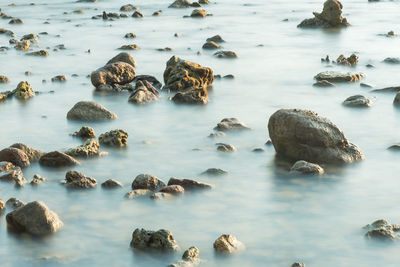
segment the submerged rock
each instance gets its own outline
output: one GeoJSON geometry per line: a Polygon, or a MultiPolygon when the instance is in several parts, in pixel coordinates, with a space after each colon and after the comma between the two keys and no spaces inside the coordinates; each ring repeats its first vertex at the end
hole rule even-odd
{"type": "Polygon", "coordinates": [[[238,57],[236,53],[232,51],[219,51],[215,53],[214,52],[214,56],[218,57],[219,58],[236,58],[238,57]]]}
{"type": "Polygon", "coordinates": [[[112,179],[108,179],[108,180],[102,183],[101,186],[104,188],[114,188],[123,187],[123,184],[120,182],[116,180],[112,179]]]}
{"type": "Polygon", "coordinates": [[[122,6],[121,5],[120,11],[132,11],[136,10],[135,11],[139,9],[131,4],[127,4],[122,6]]]}
{"type": "Polygon", "coordinates": [[[128,45],[123,45],[118,49],[121,50],[137,50],[141,48],[136,44],[130,44],[128,45]]]}
{"type": "Polygon", "coordinates": [[[13,95],[17,98],[22,100],[26,100],[36,95],[34,91],[29,83],[25,81],[21,81],[17,86],[17,88],[13,91],[13,95]]]}
{"type": "Polygon", "coordinates": [[[79,162],[72,157],[68,155],[58,151],[54,151],[44,154],[39,160],[39,164],[49,167],[63,167],[68,166],[79,165],[79,162]]]}
{"type": "Polygon", "coordinates": [[[132,32],[130,33],[126,33],[124,37],[125,38],[132,38],[130,39],[136,38],[136,34],[132,32]]]}
{"type": "Polygon", "coordinates": [[[222,235],[214,242],[213,246],[216,252],[225,254],[229,254],[237,252],[239,250],[244,249],[244,245],[239,241],[237,240],[235,236],[228,234],[223,234],[225,235],[222,235]]]}
{"type": "Polygon", "coordinates": [[[11,147],[16,148],[22,150],[27,156],[30,162],[34,162],[39,160],[41,156],[45,154],[44,152],[34,149],[24,144],[20,143],[16,143],[10,146],[11,147]]]}
{"type": "Polygon", "coordinates": [[[95,139],[89,139],[91,140],[87,140],[83,145],[78,146],[78,147],[67,150],[65,153],[66,154],[73,157],[86,157],[84,158],[95,156],[99,156],[99,150],[100,146],[99,142],[95,139]]]}
{"type": "Polygon", "coordinates": [[[216,43],[212,41],[208,41],[210,42],[205,42],[207,43],[203,44],[202,48],[205,49],[210,50],[222,48],[221,46],[216,43]]]}
{"type": "Polygon", "coordinates": [[[132,190],[132,191],[125,194],[125,198],[132,199],[145,196],[148,196],[154,192],[152,190],[144,189],[134,189],[136,190],[132,190]]]}
{"type": "Polygon", "coordinates": [[[60,83],[65,82],[67,81],[67,78],[63,75],[59,75],[55,76],[52,78],[51,79],[52,82],[62,82],[60,83]]]}
{"type": "Polygon", "coordinates": [[[353,107],[368,107],[372,106],[372,101],[364,96],[360,95],[355,95],[347,98],[343,103],[343,105],[353,107]]]}
{"type": "Polygon", "coordinates": [[[170,8],[184,8],[191,7],[192,5],[192,3],[190,1],[186,0],[177,0],[173,2],[169,7],[170,8]]]}
{"type": "Polygon", "coordinates": [[[90,177],[86,177],[83,173],[76,171],[68,171],[66,174],[65,178],[66,184],[69,188],[74,188],[78,189],[79,188],[83,189],[87,188],[91,188],[96,187],[97,183],[96,179],[90,177]]]}
{"type": "Polygon", "coordinates": [[[141,12],[137,11],[135,11],[132,15],[132,17],[137,18],[143,18],[144,16],[141,12]]]}
{"type": "Polygon", "coordinates": [[[174,195],[170,193],[158,192],[154,193],[153,192],[150,196],[151,199],[158,200],[165,199],[169,199],[174,197],[174,195]]]}
{"type": "Polygon", "coordinates": [[[349,143],[341,130],[337,126],[327,119],[319,116],[315,113],[311,111],[295,109],[281,109],[276,112],[270,117],[268,125],[269,134],[277,154],[295,160],[304,160],[317,163],[352,163],[364,159],[363,153],[353,144],[349,143]]]}
{"type": "Polygon", "coordinates": [[[165,193],[171,194],[173,195],[177,195],[184,194],[184,188],[182,186],[178,185],[170,185],[161,189],[160,192],[165,193]]]}
{"type": "Polygon", "coordinates": [[[186,191],[196,190],[201,189],[211,189],[212,187],[211,185],[199,182],[194,180],[188,179],[184,179],[170,178],[169,183],[168,181],[168,186],[174,185],[178,185],[182,186],[185,190],[186,191]]]}
{"type": "Polygon", "coordinates": [[[172,252],[178,250],[178,245],[170,231],[162,229],[157,231],[151,231],[137,228],[133,233],[131,242],[130,246],[137,249],[154,251],[167,252],[172,252]]]}
{"type": "Polygon", "coordinates": [[[207,42],[213,42],[218,43],[225,42],[221,36],[220,35],[216,35],[212,37],[206,39],[207,42]]]}
{"type": "Polygon", "coordinates": [[[355,73],[346,72],[330,71],[326,71],[318,74],[313,78],[319,81],[324,80],[325,80],[329,82],[355,82],[366,76],[362,73],[355,73]]]}
{"type": "Polygon", "coordinates": [[[138,189],[145,189],[153,191],[157,191],[165,187],[165,183],[160,180],[156,177],[148,174],[141,174],[137,176],[136,177],[131,186],[133,190],[138,189]]]}
{"type": "Polygon", "coordinates": [[[290,172],[292,174],[297,174],[316,175],[320,175],[324,173],[324,170],[320,165],[311,163],[301,160],[299,161],[298,161],[291,167],[290,172]]]}
{"type": "Polygon", "coordinates": [[[91,101],[81,101],[77,103],[72,107],[72,108],[67,114],[67,118],[73,120],[89,121],[108,120],[116,119],[117,115],[108,110],[103,106],[95,102],[91,101]]]}
{"type": "Polygon", "coordinates": [[[217,168],[210,168],[200,174],[204,175],[217,176],[228,174],[226,173],[229,173],[221,169],[217,168]]]}
{"type": "Polygon", "coordinates": [[[236,118],[225,118],[221,120],[214,129],[214,130],[223,131],[230,131],[245,130],[249,130],[250,128],[248,127],[238,119],[236,118]]]}
{"type": "Polygon", "coordinates": [[[13,164],[22,168],[28,167],[30,164],[29,158],[23,150],[12,147],[8,148],[6,148],[0,151],[0,162],[3,161],[10,162],[13,164]]]}
{"type": "Polygon", "coordinates": [[[100,135],[99,138],[99,140],[100,144],[108,146],[112,146],[123,147],[127,145],[127,141],[128,135],[129,134],[124,131],[119,129],[115,129],[117,130],[113,130],[100,135]]]}
{"type": "Polygon", "coordinates": [[[16,198],[12,197],[13,198],[9,198],[6,202],[7,203],[5,203],[7,207],[11,208],[13,210],[17,209],[21,207],[25,206],[26,203],[16,198]]]}
{"type": "Polygon", "coordinates": [[[233,145],[230,144],[220,143],[215,144],[217,145],[217,149],[218,151],[227,153],[234,152],[237,150],[233,145]]]}
{"type": "Polygon", "coordinates": [[[7,76],[3,75],[0,75],[0,83],[9,83],[10,81],[10,80],[7,76]]]}
{"type": "Polygon", "coordinates": [[[143,104],[151,102],[157,100],[159,96],[159,93],[157,89],[149,82],[145,80],[143,81],[140,80],[136,82],[136,84],[135,89],[130,96],[128,101],[131,102],[138,104],[143,104]]]}
{"type": "Polygon", "coordinates": [[[29,50],[31,42],[28,40],[24,40],[22,41],[16,41],[16,45],[14,47],[16,50],[27,51],[29,50]]]}
{"type": "Polygon", "coordinates": [[[391,64],[400,64],[400,58],[390,57],[386,58],[383,60],[383,62],[391,64]]]}
{"type": "Polygon", "coordinates": [[[91,74],[91,80],[92,84],[96,87],[103,85],[112,85],[116,84],[123,85],[132,82],[136,75],[134,67],[130,63],[120,62],[112,63],[108,64],[98,69],[91,74]]]}
{"type": "Polygon", "coordinates": [[[292,264],[291,267],[304,267],[307,266],[303,263],[300,263],[296,262],[292,264]]]}
{"type": "Polygon", "coordinates": [[[149,75],[138,75],[134,80],[134,82],[138,82],[140,81],[144,82],[146,81],[150,83],[151,85],[157,89],[161,89],[162,87],[162,86],[161,82],[157,80],[158,79],[153,76],[149,75]]]}
{"type": "Polygon", "coordinates": [[[25,178],[23,178],[23,174],[21,168],[17,166],[15,166],[11,163],[9,162],[1,161],[0,164],[0,181],[13,182],[14,182],[15,186],[20,187],[24,185],[27,182],[25,178]]]}
{"type": "MultiPolygon", "coordinates": [[[[137,66],[136,62],[132,56],[128,53],[124,52],[122,52],[120,53],[108,61],[106,65],[113,64],[111,63],[123,62],[129,64],[133,67],[135,68],[137,66]]],[[[127,37],[125,36],[125,38],[129,38],[127,37]]],[[[129,37],[132,38],[134,37],[129,37]]]]}
{"type": "Polygon", "coordinates": [[[43,57],[48,56],[50,55],[48,51],[46,50],[39,50],[41,51],[30,52],[32,53],[28,53],[25,55],[34,56],[41,56],[43,57]]]}
{"type": "Polygon", "coordinates": [[[325,1],[322,13],[313,12],[314,18],[308,19],[303,20],[297,27],[310,28],[323,27],[327,28],[332,27],[345,27],[351,25],[347,21],[347,19],[342,17],[342,11],[343,5],[337,0],[329,0],[325,1]]]}
{"type": "Polygon", "coordinates": [[[332,83],[326,80],[320,80],[313,84],[313,86],[318,87],[334,87],[336,86],[332,83]]]}
{"type": "Polygon", "coordinates": [[[95,138],[96,136],[94,129],[88,126],[84,126],[80,128],[80,130],[74,133],[73,136],[76,136],[84,139],[95,138]]]}

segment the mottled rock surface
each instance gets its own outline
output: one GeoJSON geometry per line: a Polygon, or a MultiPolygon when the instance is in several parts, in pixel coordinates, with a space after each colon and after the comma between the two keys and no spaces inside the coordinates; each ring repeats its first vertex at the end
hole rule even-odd
{"type": "Polygon", "coordinates": [[[135,68],[137,66],[136,62],[132,56],[128,53],[124,52],[122,52],[120,53],[108,61],[106,65],[119,62],[123,62],[129,64],[133,67],[135,68]]]}
{"type": "Polygon", "coordinates": [[[96,187],[97,183],[96,179],[90,177],[86,177],[83,173],[76,171],[68,171],[65,177],[66,185],[70,188],[80,189],[84,189],[96,187]]]}
{"type": "Polygon", "coordinates": [[[81,101],[77,103],[76,103],[67,114],[67,118],[71,120],[91,121],[108,120],[116,119],[117,115],[108,110],[103,106],[95,102],[91,101],[81,101]]]}
{"type": "Polygon", "coordinates": [[[28,157],[24,151],[20,149],[12,147],[8,148],[6,148],[0,151],[0,161],[3,161],[10,162],[13,164],[22,168],[26,167],[30,165],[30,162],[28,157]]]}
{"type": "Polygon", "coordinates": [[[39,163],[44,166],[51,167],[63,167],[77,165],[80,163],[77,160],[70,156],[61,152],[57,151],[53,151],[45,154],[39,159],[39,163]]]}
{"type": "Polygon", "coordinates": [[[132,188],[133,190],[138,189],[146,189],[154,191],[157,191],[166,186],[165,183],[160,180],[156,177],[148,174],[139,174],[134,180],[132,184],[132,188]]]}
{"type": "Polygon", "coordinates": [[[188,179],[184,179],[170,178],[169,183],[168,181],[168,186],[174,185],[178,185],[182,186],[185,190],[186,191],[204,189],[211,189],[212,187],[211,185],[199,182],[194,180],[188,179]]]}
{"type": "Polygon", "coordinates": [[[34,149],[24,144],[20,143],[16,143],[10,146],[11,147],[16,148],[22,150],[27,156],[30,162],[34,162],[39,160],[41,156],[45,154],[44,152],[34,149]]]}
{"type": "Polygon", "coordinates": [[[67,150],[65,153],[66,154],[73,157],[82,157],[86,158],[88,157],[99,156],[99,150],[100,146],[99,142],[95,139],[91,139],[86,141],[83,145],[78,146],[78,147],[67,150]]]}
{"type": "Polygon", "coordinates": [[[177,243],[172,235],[170,231],[162,229],[157,231],[151,231],[137,228],[133,233],[131,242],[130,246],[137,249],[154,251],[167,252],[171,252],[175,251],[179,248],[177,243]]]}
{"type": "Polygon", "coordinates": [[[127,141],[128,135],[129,134],[124,131],[119,129],[115,129],[117,130],[113,130],[100,135],[99,138],[99,140],[100,144],[104,145],[109,146],[123,147],[127,145],[127,141]]]}
{"type": "Polygon", "coordinates": [[[84,126],[80,128],[80,130],[74,133],[73,136],[76,136],[84,139],[95,138],[96,136],[95,132],[93,128],[88,126],[84,126]]]}
{"type": "Polygon", "coordinates": [[[116,84],[123,85],[132,82],[136,75],[134,67],[131,64],[119,61],[120,62],[112,63],[108,64],[98,69],[91,74],[91,80],[92,84],[96,87],[103,85],[112,85],[116,84]]]}
{"type": "Polygon", "coordinates": [[[335,27],[345,27],[351,25],[347,21],[347,19],[342,17],[342,11],[343,5],[337,0],[327,0],[324,4],[323,10],[321,13],[313,12],[315,18],[307,19],[303,20],[298,26],[304,28],[311,28],[322,27],[326,28],[335,27]]]}
{"type": "Polygon", "coordinates": [[[228,234],[223,234],[225,235],[221,235],[217,240],[216,239],[213,245],[216,252],[220,253],[229,254],[234,253],[244,248],[244,246],[241,242],[237,240],[235,236],[228,234]]]}

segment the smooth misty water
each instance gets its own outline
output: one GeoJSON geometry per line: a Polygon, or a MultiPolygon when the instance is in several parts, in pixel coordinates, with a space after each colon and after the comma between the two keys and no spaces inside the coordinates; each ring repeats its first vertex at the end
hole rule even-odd
{"type": "MultiPolygon", "coordinates": [[[[18,190],[8,183],[0,183],[0,198],[16,197],[26,202],[42,200],[61,217],[65,224],[60,232],[46,239],[37,239],[24,235],[18,236],[7,231],[4,215],[0,219],[0,266],[64,265],[70,266],[164,266],[179,259],[185,249],[193,245],[199,248],[203,266],[289,266],[296,261],[305,262],[307,266],[397,266],[400,259],[399,244],[383,245],[365,241],[360,227],[382,217],[393,223],[400,223],[400,190],[398,178],[400,155],[386,150],[388,146],[400,141],[400,112],[391,105],[395,94],[374,94],[356,84],[340,85],[334,88],[312,88],[314,74],[329,69],[319,61],[328,54],[333,58],[358,52],[360,59],[358,68],[333,67],[338,70],[362,71],[368,76],[365,81],[379,87],[399,85],[399,66],[380,63],[385,58],[399,56],[400,38],[389,38],[377,35],[392,30],[400,33],[400,1],[369,3],[365,0],[342,1],[345,15],[353,27],[335,31],[297,29],[296,24],[322,8],[322,1],[232,1],[222,0],[204,8],[215,16],[202,19],[181,18],[191,13],[192,9],[166,9],[172,1],[149,0],[134,2],[146,17],[142,19],[129,18],[113,21],[91,20],[92,15],[118,11],[120,6],[129,2],[118,0],[102,0],[95,4],[57,0],[51,1],[39,0],[34,7],[24,0],[4,1],[0,3],[3,12],[24,20],[24,25],[9,25],[7,20],[0,20],[0,27],[14,31],[19,39],[25,34],[47,31],[49,35],[41,35],[37,49],[49,47],[51,55],[46,58],[33,58],[13,49],[0,53],[0,73],[12,79],[10,84],[0,86],[0,91],[11,90],[22,80],[28,80],[36,91],[55,90],[55,94],[41,94],[24,103],[10,99],[0,105],[0,149],[19,141],[42,151],[62,150],[79,145],[81,141],[68,135],[87,123],[67,121],[66,112],[79,100],[95,100],[119,116],[115,121],[89,124],[99,134],[109,130],[121,128],[129,133],[127,149],[105,149],[109,156],[84,161],[75,169],[102,182],[109,178],[116,178],[125,184],[123,189],[107,191],[98,186],[95,190],[69,191],[60,184],[69,168],[55,169],[42,168],[36,163],[24,170],[24,176],[30,180],[36,172],[49,180],[35,189],[28,185],[18,190]],[[275,167],[273,147],[263,146],[268,139],[267,123],[269,116],[279,108],[307,108],[329,118],[339,126],[350,140],[362,149],[366,157],[365,161],[333,171],[321,178],[288,177],[275,167]],[[137,73],[154,75],[161,81],[166,61],[173,55],[213,68],[216,74],[235,74],[235,80],[215,80],[209,102],[206,106],[178,106],[169,101],[165,92],[158,102],[144,106],[136,106],[127,102],[128,94],[112,95],[96,95],[87,76],[118,53],[117,47],[134,42],[142,48],[131,53],[138,64],[137,73]],[[150,173],[167,182],[170,177],[194,178],[215,185],[215,189],[165,201],[153,201],[149,199],[127,200],[123,198],[135,176],[141,173],[150,173]],[[162,228],[170,230],[183,250],[169,257],[133,252],[129,246],[133,229],[140,227],[156,230],[162,228]],[[245,251],[228,257],[216,256],[211,245],[221,233],[232,233],[247,246],[245,251]],[[230,133],[225,137],[215,140],[206,137],[223,117],[237,117],[254,129],[244,133],[230,133]],[[223,46],[239,55],[237,60],[216,59],[209,50],[197,55],[205,39],[219,33],[227,41],[223,46]],[[373,107],[368,109],[350,109],[340,105],[344,99],[356,93],[377,98],[373,107]],[[239,151],[231,155],[216,152],[215,143],[220,141],[235,145],[239,151]],[[222,168],[230,173],[222,177],[207,177],[198,175],[209,167],[222,168]],[[50,78],[61,73],[69,78],[65,84],[50,83],[50,78]],[[129,41],[122,37],[128,32],[136,32],[137,38],[129,41]],[[68,49],[53,53],[52,47],[64,43],[68,49]],[[155,48],[173,47],[173,52],[155,52],[155,48]],[[163,9],[161,17],[151,17],[152,12],[163,9]],[[255,147],[264,147],[265,153],[251,152],[255,147]],[[70,14],[75,9],[83,9],[86,14],[70,14]],[[25,71],[33,71],[33,76],[24,76],[25,71]],[[368,63],[374,64],[376,68],[366,69],[368,63]]],[[[0,36],[0,46],[9,46],[7,36],[0,36]]]]}

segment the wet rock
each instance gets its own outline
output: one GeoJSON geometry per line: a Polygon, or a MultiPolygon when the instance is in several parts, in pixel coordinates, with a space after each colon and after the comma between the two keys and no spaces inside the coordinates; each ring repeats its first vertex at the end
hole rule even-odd
{"type": "Polygon", "coordinates": [[[91,139],[86,141],[83,145],[78,146],[78,147],[67,150],[65,153],[66,154],[73,157],[81,157],[86,158],[95,156],[99,156],[99,150],[100,146],[99,142],[95,139],[91,139]]]}
{"type": "Polygon", "coordinates": [[[313,78],[317,80],[318,81],[325,80],[329,82],[355,82],[366,76],[362,73],[356,73],[332,71],[326,71],[318,74],[313,78]]]}
{"type": "Polygon", "coordinates": [[[153,193],[153,191],[146,189],[136,189],[132,191],[125,194],[125,198],[132,199],[140,197],[147,196],[153,193]]]}
{"type": "Polygon", "coordinates": [[[196,9],[194,10],[193,10],[190,16],[192,17],[199,18],[203,18],[207,16],[207,12],[203,9],[196,9]]]}
{"type": "Polygon", "coordinates": [[[239,120],[240,119],[234,118],[225,118],[220,121],[214,129],[215,130],[227,132],[225,131],[228,131],[249,130],[250,128],[248,127],[239,120]]]}
{"type": "Polygon", "coordinates": [[[324,4],[322,13],[313,12],[314,18],[308,19],[303,20],[297,27],[310,28],[323,27],[325,28],[336,27],[345,27],[351,25],[347,21],[347,19],[342,17],[342,11],[343,5],[337,0],[327,0],[324,4]]]}
{"type": "Polygon", "coordinates": [[[51,234],[56,232],[63,226],[63,222],[59,218],[57,214],[52,211],[42,202],[33,201],[29,203],[24,206],[17,209],[10,213],[6,215],[7,224],[13,227],[17,231],[26,232],[35,235],[46,235],[51,234]]]}
{"type": "Polygon", "coordinates": [[[154,76],[148,75],[138,75],[134,80],[134,82],[142,81],[142,82],[146,81],[148,82],[157,89],[161,89],[162,88],[162,84],[154,76]]]}
{"type": "Polygon", "coordinates": [[[19,208],[25,206],[25,203],[22,201],[16,198],[13,197],[9,199],[6,202],[6,206],[14,210],[19,208]]]}
{"type": "Polygon", "coordinates": [[[23,174],[21,168],[13,165],[12,163],[8,162],[1,161],[0,164],[0,181],[11,182],[12,182],[18,187],[25,186],[23,185],[27,182],[25,178],[23,178],[23,174]]]}
{"type": "Polygon", "coordinates": [[[10,80],[7,76],[1,75],[0,76],[0,83],[9,83],[10,81],[10,80]]]}
{"type": "Polygon", "coordinates": [[[221,131],[217,131],[219,132],[210,133],[208,137],[211,138],[218,138],[226,136],[227,135],[223,132],[221,131]]]}
{"type": "Polygon", "coordinates": [[[43,57],[48,56],[50,55],[48,51],[44,50],[39,50],[41,51],[30,52],[32,53],[28,53],[25,55],[34,56],[41,56],[43,57]]]}
{"type": "Polygon", "coordinates": [[[119,62],[122,62],[130,64],[131,66],[135,68],[137,66],[136,62],[132,56],[128,53],[124,52],[122,52],[120,53],[108,61],[106,65],[119,62]]]}
{"type": "Polygon", "coordinates": [[[168,252],[172,252],[178,250],[178,245],[170,231],[162,229],[157,231],[151,231],[137,228],[133,233],[131,242],[130,246],[137,249],[155,251],[168,252]]]}
{"type": "Polygon", "coordinates": [[[20,41],[29,40],[29,41],[34,43],[37,42],[40,37],[39,36],[39,35],[31,33],[31,34],[24,35],[20,40],[20,41]]]}
{"type": "Polygon", "coordinates": [[[130,44],[128,45],[123,45],[119,48],[117,49],[122,50],[137,50],[141,48],[136,44],[130,44]]]}
{"type": "Polygon", "coordinates": [[[270,117],[268,125],[269,134],[277,154],[295,160],[304,160],[317,163],[352,163],[364,159],[363,153],[353,144],[349,143],[341,130],[337,126],[327,119],[319,116],[312,111],[295,109],[281,109],[276,112],[270,117]]]}
{"type": "Polygon", "coordinates": [[[132,17],[137,18],[143,18],[144,16],[141,12],[137,11],[135,11],[132,16],[132,17]]]}
{"type": "Polygon", "coordinates": [[[380,89],[375,89],[371,91],[373,92],[399,92],[400,90],[400,86],[394,86],[392,87],[388,87],[380,89]]]}
{"type": "Polygon", "coordinates": [[[291,167],[290,172],[292,174],[297,174],[316,175],[320,175],[324,173],[324,170],[320,165],[311,163],[301,160],[299,161],[298,161],[291,167]]]}
{"type": "Polygon", "coordinates": [[[6,94],[0,93],[0,102],[4,101],[8,96],[8,94],[6,94]]]}
{"type": "Polygon", "coordinates": [[[135,11],[139,9],[131,4],[127,4],[122,6],[121,5],[120,11],[132,11],[136,10],[135,11]]]}
{"type": "Polygon", "coordinates": [[[21,19],[17,18],[15,19],[11,19],[9,22],[9,24],[23,24],[23,21],[21,19]]]}
{"type": "Polygon", "coordinates": [[[104,145],[109,146],[123,147],[127,145],[127,141],[128,135],[129,134],[124,131],[119,129],[115,129],[117,130],[113,130],[100,135],[99,138],[99,140],[100,144],[104,145]]]}
{"type": "Polygon", "coordinates": [[[156,200],[169,199],[174,197],[174,195],[173,194],[160,192],[155,192],[157,193],[152,193],[150,196],[150,198],[156,200]]]}
{"type": "Polygon", "coordinates": [[[13,95],[17,98],[21,100],[26,100],[36,95],[34,91],[29,83],[25,81],[21,81],[17,86],[17,88],[13,91],[13,95]]]}
{"type": "Polygon", "coordinates": [[[41,156],[45,154],[44,152],[34,149],[24,144],[20,143],[16,143],[10,146],[11,147],[16,148],[22,150],[27,156],[30,162],[33,162],[38,161],[41,156]]]}
{"type": "Polygon", "coordinates": [[[216,35],[212,37],[206,39],[207,42],[213,42],[218,43],[225,42],[221,36],[220,35],[216,35]]]}
{"type": "Polygon", "coordinates": [[[88,126],[84,126],[80,128],[80,130],[74,133],[73,136],[76,136],[84,139],[95,138],[96,136],[94,129],[88,126]]]}
{"type": "Polygon", "coordinates": [[[129,39],[128,38],[134,39],[132,38],[136,38],[136,34],[132,33],[126,33],[124,37],[125,38],[129,39]]]}
{"type": "Polygon", "coordinates": [[[212,41],[208,41],[210,42],[206,42],[202,47],[204,49],[206,49],[210,50],[222,48],[221,46],[216,43],[212,41]]]}
{"type": "Polygon", "coordinates": [[[52,82],[66,82],[67,80],[67,78],[63,75],[58,75],[52,78],[51,79],[52,82]]]}
{"type": "Polygon", "coordinates": [[[83,173],[76,171],[68,171],[66,174],[65,178],[66,184],[67,187],[72,188],[78,189],[79,188],[83,189],[92,188],[96,187],[97,183],[96,179],[90,177],[86,177],[83,173]]]}
{"type": "Polygon", "coordinates": [[[293,263],[291,267],[304,267],[307,266],[303,263],[300,263],[296,262],[294,263],[293,263]]]}
{"type": "Polygon", "coordinates": [[[172,185],[165,187],[160,190],[160,192],[165,193],[171,194],[173,195],[177,195],[184,194],[184,188],[182,186],[178,185],[172,185]]]}
{"type": "Polygon", "coordinates": [[[138,80],[136,83],[135,89],[130,96],[128,101],[131,102],[138,104],[144,104],[157,100],[159,96],[158,90],[149,82],[145,80],[143,81],[138,80]]]}
{"type": "Polygon", "coordinates": [[[237,150],[233,145],[230,144],[220,143],[215,144],[217,145],[217,150],[221,152],[229,153],[234,152],[237,150]]]}
{"type": "Polygon", "coordinates": [[[139,189],[147,189],[153,191],[157,191],[165,187],[165,183],[160,180],[156,177],[148,174],[141,174],[137,176],[136,177],[131,186],[132,190],[139,189]]]}
{"type": "Polygon", "coordinates": [[[400,93],[397,93],[394,99],[393,104],[397,106],[400,106],[400,93]]]}
{"type": "Polygon", "coordinates": [[[337,58],[336,63],[340,65],[350,66],[353,67],[357,65],[358,63],[358,56],[354,54],[351,55],[351,56],[347,58],[343,55],[341,55],[337,58]]]}
{"type": "Polygon", "coordinates": [[[68,155],[58,151],[54,151],[45,154],[39,159],[39,163],[43,166],[52,167],[61,167],[77,165],[80,163],[72,157],[68,155]]]}
{"type": "Polygon", "coordinates": [[[172,51],[173,49],[169,47],[164,47],[166,48],[159,48],[155,50],[160,51],[162,52],[163,51],[172,51]]]}
{"type": "Polygon", "coordinates": [[[364,96],[360,95],[355,95],[347,98],[343,103],[343,105],[353,107],[368,107],[372,106],[372,101],[364,96]]]}
{"type": "Polygon", "coordinates": [[[391,64],[400,64],[400,58],[388,57],[389,58],[385,58],[383,62],[391,64]]]}
{"type": "Polygon", "coordinates": [[[116,180],[112,179],[108,179],[108,180],[104,182],[101,184],[102,188],[108,188],[106,189],[111,188],[109,189],[114,188],[123,187],[123,184],[120,182],[116,180]]]}
{"type": "Polygon", "coordinates": [[[72,107],[72,108],[67,114],[67,119],[73,120],[88,121],[110,120],[118,118],[117,117],[117,115],[108,110],[103,106],[95,102],[91,101],[81,101],[77,103],[72,107]]]}
{"type": "Polygon", "coordinates": [[[168,182],[168,186],[174,185],[178,185],[182,186],[185,190],[186,191],[196,190],[203,189],[211,189],[212,187],[211,185],[199,182],[194,180],[188,179],[184,179],[170,178],[170,179],[168,182]]]}
{"type": "Polygon", "coordinates": [[[130,64],[123,62],[118,62],[114,63],[108,64],[102,67],[91,73],[91,81],[94,86],[97,87],[101,85],[112,85],[116,84],[123,85],[132,82],[136,75],[134,67],[130,64]]]}
{"type": "Polygon", "coordinates": [[[217,240],[216,239],[213,245],[216,252],[220,253],[229,254],[234,253],[244,248],[244,246],[241,242],[237,240],[235,236],[228,234],[223,234],[225,235],[221,235],[217,240]]]}
{"type": "Polygon", "coordinates": [[[177,0],[173,2],[169,7],[170,8],[184,8],[191,7],[192,5],[192,3],[187,0],[177,0]]]}
{"type": "Polygon", "coordinates": [[[252,151],[252,152],[259,153],[266,151],[262,148],[254,148],[252,151]]]}
{"type": "Polygon", "coordinates": [[[172,97],[172,101],[173,101],[178,104],[198,104],[203,105],[208,103],[208,93],[206,87],[200,88],[190,87],[192,88],[187,88],[184,90],[182,90],[177,93],[172,97]]]}
{"type": "Polygon", "coordinates": [[[0,151],[0,162],[3,161],[9,162],[19,167],[24,168],[29,166],[30,164],[29,158],[23,150],[11,147],[10,148],[6,148],[0,151]]]}
{"type": "Polygon", "coordinates": [[[163,76],[165,84],[164,88],[171,91],[178,91],[193,87],[196,88],[203,88],[212,85],[214,79],[213,70],[210,68],[204,67],[198,64],[189,61],[183,60],[173,55],[169,60],[166,65],[166,69],[163,76]]]}
{"type": "Polygon", "coordinates": [[[25,40],[21,41],[16,41],[15,43],[16,45],[14,47],[16,50],[27,51],[29,50],[31,42],[28,40],[25,40]]]}
{"type": "Polygon", "coordinates": [[[210,168],[200,174],[204,175],[215,176],[219,176],[227,174],[227,172],[221,169],[217,168],[210,168]]]}
{"type": "Polygon", "coordinates": [[[219,58],[236,58],[238,57],[236,53],[232,51],[219,51],[215,53],[214,52],[214,56],[218,57],[219,58]]]}

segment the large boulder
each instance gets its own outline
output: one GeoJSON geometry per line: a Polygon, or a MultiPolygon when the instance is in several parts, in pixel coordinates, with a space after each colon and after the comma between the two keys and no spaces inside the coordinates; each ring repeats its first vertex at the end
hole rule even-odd
{"type": "Polygon", "coordinates": [[[133,57],[128,53],[124,52],[122,52],[120,53],[108,61],[106,65],[119,62],[122,62],[130,64],[131,66],[135,68],[137,64],[133,57]]]}
{"type": "Polygon", "coordinates": [[[162,229],[157,231],[151,231],[137,228],[133,233],[131,242],[130,246],[137,249],[154,251],[165,252],[171,252],[175,251],[179,248],[177,243],[172,235],[170,231],[162,229]]]}
{"type": "Polygon", "coordinates": [[[345,27],[351,25],[347,21],[347,19],[342,17],[342,11],[343,5],[337,0],[327,0],[324,4],[323,10],[321,13],[313,12],[315,18],[307,19],[303,20],[298,26],[299,27],[309,28],[322,27],[327,27],[325,28],[334,27],[345,27]]]}
{"type": "Polygon", "coordinates": [[[80,163],[72,157],[68,155],[58,151],[54,151],[45,154],[39,159],[39,163],[43,166],[52,167],[61,167],[77,165],[80,163]]]}
{"type": "Polygon", "coordinates": [[[44,152],[34,149],[24,144],[20,143],[16,143],[10,146],[11,147],[16,148],[22,150],[27,156],[30,162],[34,162],[39,160],[41,156],[45,154],[44,152]]]}
{"type": "Polygon", "coordinates": [[[116,84],[123,85],[132,82],[136,75],[134,67],[130,64],[123,62],[119,62],[108,64],[98,69],[91,74],[91,80],[92,84],[96,87],[103,85],[112,85],[116,84]]]}
{"type": "Polygon", "coordinates": [[[42,202],[33,201],[7,214],[6,218],[7,222],[11,227],[17,231],[26,232],[35,235],[46,235],[54,233],[58,231],[63,225],[57,214],[52,211],[42,202]]]}
{"type": "Polygon", "coordinates": [[[165,187],[165,183],[160,180],[156,177],[148,174],[139,174],[134,180],[132,184],[132,188],[133,190],[138,189],[146,189],[154,191],[157,191],[164,187],[165,187]]]}
{"type": "Polygon", "coordinates": [[[103,106],[95,102],[91,101],[81,101],[77,103],[76,103],[67,114],[67,118],[71,120],[91,121],[108,120],[116,119],[117,115],[112,112],[108,110],[103,106]]]}
{"type": "Polygon", "coordinates": [[[270,117],[268,125],[269,134],[272,142],[278,155],[286,157],[293,160],[304,160],[317,163],[350,163],[364,159],[364,156],[357,146],[350,143],[339,128],[329,120],[320,116],[312,111],[295,109],[281,109],[276,112],[270,117]]]}
{"type": "Polygon", "coordinates": [[[13,163],[13,164],[22,168],[26,167],[30,165],[30,162],[28,157],[24,151],[20,149],[12,147],[8,148],[6,148],[0,151],[0,161],[4,161],[13,163]]]}

